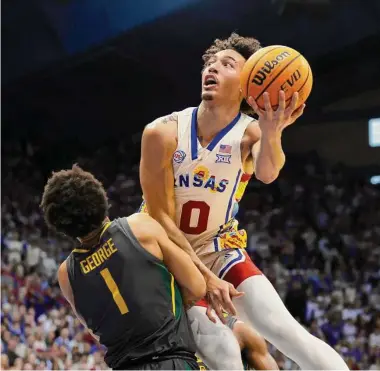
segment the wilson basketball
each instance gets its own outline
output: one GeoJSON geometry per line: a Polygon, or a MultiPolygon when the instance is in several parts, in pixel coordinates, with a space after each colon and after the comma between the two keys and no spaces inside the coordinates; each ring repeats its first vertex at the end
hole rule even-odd
{"type": "Polygon", "coordinates": [[[241,85],[244,96],[247,99],[250,95],[255,99],[259,107],[264,109],[263,93],[268,91],[273,110],[278,107],[279,91],[282,89],[285,93],[286,105],[290,103],[294,92],[298,92],[299,96],[297,108],[303,104],[310,94],[312,87],[313,80],[311,68],[307,60],[297,51],[291,48],[284,46],[275,45],[263,48],[258,51],[247,60],[243,68],[241,75],[241,85]]]}

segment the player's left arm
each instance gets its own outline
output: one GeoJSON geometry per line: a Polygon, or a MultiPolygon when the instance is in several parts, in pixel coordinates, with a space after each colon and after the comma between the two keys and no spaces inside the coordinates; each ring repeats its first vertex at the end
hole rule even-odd
{"type": "Polygon", "coordinates": [[[279,93],[279,104],[277,110],[273,110],[270,101],[269,93],[264,93],[263,98],[264,100],[265,110],[260,109],[254,99],[251,97],[247,100],[259,117],[258,123],[259,139],[252,146],[251,151],[253,158],[256,178],[267,184],[273,182],[278,176],[280,171],[285,163],[285,155],[283,150],[281,141],[282,133],[285,128],[293,123],[302,115],[305,105],[296,109],[298,101],[298,93],[294,93],[290,105],[286,108],[285,94],[282,90],[279,93]]]}
{"type": "Polygon", "coordinates": [[[84,320],[77,312],[75,308],[74,302],[74,298],[67,271],[67,263],[65,260],[60,266],[58,272],[58,282],[63,295],[70,305],[74,313],[79,320],[92,336],[95,340],[99,341],[99,337],[94,334],[91,329],[88,328],[87,325],[84,320]]]}

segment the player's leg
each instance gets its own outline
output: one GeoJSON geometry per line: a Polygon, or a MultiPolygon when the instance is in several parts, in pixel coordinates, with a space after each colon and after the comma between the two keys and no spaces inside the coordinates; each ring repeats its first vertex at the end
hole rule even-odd
{"type": "Polygon", "coordinates": [[[250,326],[239,320],[235,317],[229,316],[227,320],[227,325],[231,328],[239,343],[242,353],[243,363],[247,363],[247,369],[264,370],[279,370],[278,366],[274,359],[269,352],[267,345],[263,337],[259,334],[250,326]]]}
{"type": "Polygon", "coordinates": [[[243,366],[240,349],[239,345],[232,331],[227,326],[223,324],[215,314],[216,324],[210,321],[206,314],[207,306],[206,302],[198,302],[197,305],[189,309],[187,313],[189,321],[197,347],[197,354],[209,369],[218,370],[242,370],[243,366]]]}
{"type": "Polygon", "coordinates": [[[288,311],[274,288],[267,278],[262,274],[249,258],[245,251],[236,250],[223,262],[223,266],[219,271],[221,277],[230,282],[240,291],[246,294],[234,301],[239,316],[244,322],[249,323],[260,332],[263,336],[283,353],[297,363],[303,369],[348,370],[347,366],[337,352],[327,344],[307,332],[302,325],[297,322],[288,311]]]}

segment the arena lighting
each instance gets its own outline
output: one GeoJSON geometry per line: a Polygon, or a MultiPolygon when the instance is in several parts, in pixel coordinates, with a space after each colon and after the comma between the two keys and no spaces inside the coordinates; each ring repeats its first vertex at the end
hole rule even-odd
{"type": "Polygon", "coordinates": [[[374,175],[376,176],[372,176],[370,179],[370,183],[374,185],[380,184],[380,175],[374,175]]]}
{"type": "Polygon", "coordinates": [[[380,118],[373,118],[368,121],[368,132],[369,146],[374,147],[380,147],[380,118]]]}

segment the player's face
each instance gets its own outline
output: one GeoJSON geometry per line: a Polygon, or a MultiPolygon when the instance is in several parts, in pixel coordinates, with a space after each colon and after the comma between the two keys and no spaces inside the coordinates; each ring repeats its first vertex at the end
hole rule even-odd
{"type": "Polygon", "coordinates": [[[212,56],[206,63],[202,72],[202,100],[211,101],[217,101],[220,103],[226,103],[235,102],[240,104],[242,97],[240,86],[240,74],[245,62],[245,58],[234,50],[227,49],[219,52],[212,56]]]}

